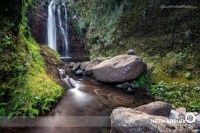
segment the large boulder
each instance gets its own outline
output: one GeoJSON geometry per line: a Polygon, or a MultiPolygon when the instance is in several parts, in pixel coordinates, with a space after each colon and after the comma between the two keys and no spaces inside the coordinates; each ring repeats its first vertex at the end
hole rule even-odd
{"type": "Polygon", "coordinates": [[[193,127],[185,122],[184,120],[183,123],[185,124],[178,124],[178,121],[174,120],[174,122],[169,122],[171,121],[167,118],[162,116],[156,116],[150,115],[146,113],[129,108],[125,108],[121,107],[120,108],[114,109],[111,115],[111,133],[176,133],[181,133],[192,132],[193,127]]]}
{"type": "Polygon", "coordinates": [[[154,102],[140,106],[136,108],[134,108],[135,110],[144,112],[150,115],[163,116],[169,116],[170,112],[172,108],[172,105],[168,103],[160,101],[155,101],[157,102],[154,102]]]}
{"type": "Polygon", "coordinates": [[[136,78],[142,74],[146,69],[146,65],[141,58],[135,55],[120,55],[115,57],[104,61],[95,66],[92,70],[94,75],[97,80],[104,82],[123,82],[135,79],[136,78]]]}
{"type": "Polygon", "coordinates": [[[92,72],[93,67],[94,67],[106,59],[100,58],[98,58],[86,64],[85,71],[85,75],[90,76],[93,74],[93,70],[92,72]]]}

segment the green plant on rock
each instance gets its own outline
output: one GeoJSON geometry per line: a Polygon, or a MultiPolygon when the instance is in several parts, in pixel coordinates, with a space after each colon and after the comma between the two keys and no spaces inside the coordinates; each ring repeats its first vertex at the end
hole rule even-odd
{"type": "Polygon", "coordinates": [[[149,88],[150,87],[150,83],[149,80],[150,82],[149,77],[146,73],[143,73],[143,74],[139,76],[136,80],[135,79],[133,84],[134,88],[142,88],[140,87],[145,88],[149,88]]]}

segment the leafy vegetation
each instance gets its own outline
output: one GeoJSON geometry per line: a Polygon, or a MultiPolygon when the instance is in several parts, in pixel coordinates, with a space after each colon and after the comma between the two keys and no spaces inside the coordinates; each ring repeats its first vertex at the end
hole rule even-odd
{"type": "MultiPolygon", "coordinates": [[[[8,11],[1,15],[0,36],[0,76],[0,116],[19,116],[24,115],[33,117],[45,112],[51,107],[52,103],[56,102],[63,94],[63,88],[56,83],[47,75],[46,70],[45,61],[40,52],[40,48],[39,46],[30,35],[28,25],[27,11],[32,1],[30,0],[22,1],[16,1],[15,5],[18,12],[16,12],[18,19],[14,19],[7,14],[11,14],[8,11]]],[[[8,1],[4,3],[6,7],[1,7],[0,9],[6,9],[9,11],[13,12],[9,6],[14,1],[8,1]]],[[[49,52],[55,55],[54,57],[56,61],[57,54],[56,56],[54,52],[49,52]]]]}
{"type": "Polygon", "coordinates": [[[162,81],[156,85],[153,85],[152,88],[152,92],[156,97],[159,100],[163,100],[167,102],[173,103],[176,107],[185,107],[189,110],[195,111],[199,111],[200,109],[200,101],[199,97],[200,91],[200,86],[196,87],[194,87],[184,84],[179,84],[175,82],[171,84],[167,84],[162,81]]]}
{"type": "MultiPolygon", "coordinates": [[[[91,58],[95,57],[96,55],[97,54],[103,56],[110,56],[110,51],[106,51],[105,49],[113,50],[111,49],[113,42],[114,44],[115,36],[112,35],[115,34],[116,30],[117,30],[115,24],[122,13],[124,7],[129,5],[129,3],[128,2],[124,2],[124,0],[90,0],[86,1],[79,1],[75,2],[71,1],[71,3],[69,3],[69,9],[72,11],[71,14],[76,16],[80,18],[75,22],[73,23],[76,23],[76,26],[81,35],[84,36],[85,31],[88,31],[87,34],[88,47],[91,51],[91,58]]],[[[111,51],[113,52],[116,50],[111,51]]]]}
{"type": "MultiPolygon", "coordinates": [[[[116,1],[112,0],[96,0],[78,1],[74,0],[69,2],[70,14],[77,17],[73,22],[76,23],[78,29],[82,35],[86,36],[87,40],[87,45],[90,50],[91,58],[102,56],[110,57],[127,53],[127,49],[134,49],[139,55],[143,57],[145,61],[148,65],[149,81],[152,84],[158,85],[162,80],[169,86],[175,82],[178,86],[168,87],[172,89],[167,89],[162,93],[171,93],[179,91],[183,84],[186,84],[183,89],[188,90],[187,93],[181,91],[181,94],[189,97],[188,101],[178,100],[178,98],[172,101],[168,98],[169,95],[154,93],[157,96],[161,96],[167,101],[179,106],[185,106],[190,110],[194,110],[199,111],[197,100],[200,96],[195,94],[195,89],[190,88],[198,88],[200,84],[200,65],[199,63],[200,57],[199,53],[200,49],[199,44],[200,32],[200,15],[199,8],[184,8],[179,9],[171,8],[160,8],[162,4],[166,6],[171,5],[190,5],[194,7],[199,7],[200,3],[196,0],[186,1],[188,0],[176,1],[168,0],[164,1],[158,0],[154,1],[146,0],[133,0],[135,1],[120,0],[116,1]]],[[[136,81],[137,86],[141,86],[142,80],[136,81]]]]}
{"type": "Polygon", "coordinates": [[[136,79],[135,80],[133,84],[134,88],[149,88],[151,84],[150,81],[148,74],[144,73],[141,75],[136,79]]]}
{"type": "MultiPolygon", "coordinates": [[[[200,111],[200,97],[199,93],[200,77],[200,57],[199,53],[200,49],[199,45],[200,41],[200,8],[192,9],[163,9],[159,7],[162,5],[188,5],[199,6],[199,1],[197,0],[186,1],[188,0],[176,1],[168,0],[164,1],[136,0],[132,1],[124,0],[71,0],[68,5],[73,23],[75,23],[77,30],[83,36],[87,38],[87,45],[91,52],[91,58],[99,56],[113,56],[126,53],[129,48],[136,50],[138,54],[144,58],[148,65],[148,75],[142,75],[134,83],[135,87],[148,87],[152,84],[151,89],[156,98],[172,103],[176,106],[184,106],[189,110],[196,111],[200,111]]],[[[56,74],[55,67],[60,63],[57,54],[45,47],[39,47],[30,34],[28,24],[28,10],[29,6],[37,6],[38,0],[2,0],[0,6],[0,98],[0,116],[6,116],[23,115],[36,116],[40,113],[50,109],[48,108],[61,97],[63,90],[53,78],[56,74]]]]}

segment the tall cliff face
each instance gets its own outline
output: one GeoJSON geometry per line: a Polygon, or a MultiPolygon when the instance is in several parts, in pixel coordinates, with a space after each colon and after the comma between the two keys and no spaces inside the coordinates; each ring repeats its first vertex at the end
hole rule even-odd
{"type": "MultiPolygon", "coordinates": [[[[29,20],[30,30],[33,37],[36,41],[38,43],[43,45],[47,45],[47,26],[48,12],[48,8],[49,2],[46,0],[40,1],[36,0],[33,5],[29,12],[29,20]]],[[[76,28],[75,28],[71,13],[68,9],[68,30],[69,44],[69,48],[70,56],[73,58],[83,58],[87,57],[89,53],[88,52],[87,47],[86,49],[85,37],[81,37],[79,33],[76,28]]],[[[61,55],[63,50],[62,41],[62,36],[59,27],[59,22],[58,13],[56,9],[55,16],[56,17],[57,41],[57,50],[61,55]]],[[[64,23],[65,23],[64,18],[63,16],[61,22],[64,23]]],[[[58,4],[57,6],[56,4],[56,8],[58,7],[58,4]]],[[[60,2],[58,0],[58,2],[57,4],[60,2]]]]}
{"type": "Polygon", "coordinates": [[[29,23],[30,29],[32,36],[37,42],[37,43],[42,44],[46,44],[47,42],[47,25],[48,11],[47,2],[46,4],[45,0],[44,1],[40,1],[36,2],[35,3],[32,7],[31,9],[30,7],[29,16],[29,23]]]}

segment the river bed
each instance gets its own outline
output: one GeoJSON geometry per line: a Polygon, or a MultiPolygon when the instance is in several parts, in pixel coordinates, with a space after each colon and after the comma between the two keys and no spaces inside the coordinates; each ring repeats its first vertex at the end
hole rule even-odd
{"type": "Polygon", "coordinates": [[[62,98],[53,109],[49,112],[47,116],[40,116],[34,119],[30,118],[26,118],[25,120],[18,118],[18,119],[8,123],[4,123],[0,126],[6,126],[6,128],[0,129],[0,133],[110,133],[110,121],[109,117],[113,109],[119,107],[135,107],[151,102],[151,98],[144,94],[128,94],[114,88],[113,85],[109,85],[102,83],[96,81],[95,79],[87,77],[73,77],[73,80],[75,87],[70,89],[66,90],[62,98]]]}

